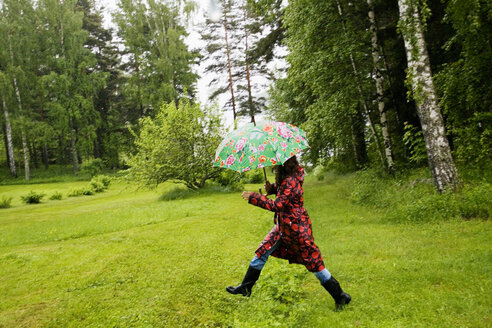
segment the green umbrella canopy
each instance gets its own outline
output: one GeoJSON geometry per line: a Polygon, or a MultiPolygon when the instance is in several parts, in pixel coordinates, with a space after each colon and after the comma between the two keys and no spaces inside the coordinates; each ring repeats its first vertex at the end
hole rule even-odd
{"type": "Polygon", "coordinates": [[[305,149],[309,147],[306,137],[306,133],[294,125],[283,122],[263,122],[255,126],[251,123],[244,126],[233,131],[226,136],[217,149],[215,159],[213,166],[226,168],[240,172],[245,172],[253,169],[282,164],[290,158],[305,149]]]}

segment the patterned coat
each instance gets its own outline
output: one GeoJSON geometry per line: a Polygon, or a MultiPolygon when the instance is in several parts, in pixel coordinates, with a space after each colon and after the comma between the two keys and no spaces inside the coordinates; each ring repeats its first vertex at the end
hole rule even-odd
{"type": "Polygon", "coordinates": [[[319,249],[314,242],[312,231],[311,221],[303,205],[303,190],[304,170],[300,165],[298,170],[293,176],[285,178],[280,186],[272,185],[276,191],[276,200],[271,200],[264,196],[257,193],[252,193],[249,198],[249,203],[274,212],[278,222],[264,239],[256,251],[256,255],[259,257],[263,255],[279,241],[281,241],[280,247],[275,250],[271,255],[280,258],[289,260],[289,263],[294,263],[303,264],[310,272],[319,272],[325,268],[323,260],[319,249]]]}

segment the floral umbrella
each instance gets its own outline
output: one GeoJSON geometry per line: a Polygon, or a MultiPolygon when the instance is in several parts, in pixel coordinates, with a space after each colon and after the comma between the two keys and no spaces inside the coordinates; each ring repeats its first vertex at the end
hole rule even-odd
{"type": "Polygon", "coordinates": [[[253,169],[282,164],[290,158],[304,149],[309,148],[305,132],[294,125],[283,122],[264,122],[257,125],[248,124],[231,132],[221,143],[216,151],[214,166],[226,168],[240,172],[245,172],[253,169]]]}

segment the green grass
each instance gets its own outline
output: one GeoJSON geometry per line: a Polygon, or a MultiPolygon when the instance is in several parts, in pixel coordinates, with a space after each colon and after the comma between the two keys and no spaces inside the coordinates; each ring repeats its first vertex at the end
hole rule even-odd
{"type": "MultiPolygon", "coordinates": [[[[203,192],[171,200],[175,186],[168,183],[153,191],[141,190],[130,184],[114,181],[105,192],[90,196],[66,198],[69,189],[85,185],[88,181],[74,181],[29,185],[0,185],[0,196],[13,197],[11,208],[0,210],[0,327],[374,327],[491,327],[492,300],[492,238],[490,221],[449,219],[445,221],[414,224],[386,224],[372,208],[350,203],[348,185],[353,177],[330,177],[321,182],[308,179],[305,186],[305,203],[312,219],[315,239],[323,254],[326,265],[354,300],[343,312],[334,312],[334,302],[314,276],[301,267],[271,257],[250,298],[236,297],[225,292],[225,286],[239,283],[257,246],[272,225],[272,213],[248,205],[237,193],[203,192]],[[32,190],[48,194],[41,204],[24,205],[19,197],[32,190]],[[63,200],[48,200],[54,190],[63,193],[63,200]]],[[[247,190],[257,190],[258,185],[246,185],[247,190]]]]}

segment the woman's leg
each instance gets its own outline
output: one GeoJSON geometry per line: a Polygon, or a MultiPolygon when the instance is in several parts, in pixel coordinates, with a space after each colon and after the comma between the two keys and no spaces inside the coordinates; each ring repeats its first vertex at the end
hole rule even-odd
{"type": "Polygon", "coordinates": [[[331,274],[325,267],[323,270],[313,273],[319,280],[322,286],[328,291],[335,301],[337,310],[340,309],[351,301],[351,296],[343,291],[340,286],[338,282],[331,274]]]}
{"type": "Polygon", "coordinates": [[[254,256],[250,263],[250,266],[258,270],[262,270],[267,261],[269,256],[280,246],[280,241],[278,241],[273,247],[260,257],[254,256]]]}
{"type": "Polygon", "coordinates": [[[252,288],[258,279],[263,268],[266,262],[273,251],[279,247],[280,241],[273,246],[273,247],[260,257],[255,256],[251,261],[245,276],[242,282],[239,286],[234,287],[232,286],[226,287],[226,291],[232,294],[241,294],[244,296],[250,296],[252,288]]]}

